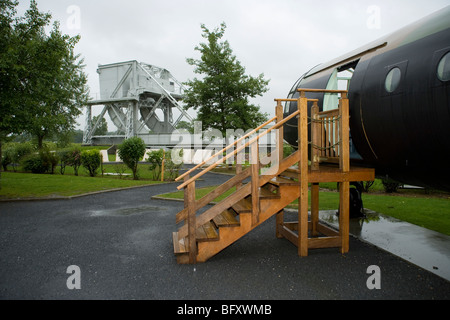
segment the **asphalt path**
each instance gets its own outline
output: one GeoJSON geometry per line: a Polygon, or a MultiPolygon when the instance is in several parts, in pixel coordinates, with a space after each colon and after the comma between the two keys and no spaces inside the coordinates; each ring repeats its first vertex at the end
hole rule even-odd
{"type": "MultiPolygon", "coordinates": [[[[271,219],[205,263],[196,265],[178,265],[173,253],[172,232],[176,231],[175,214],[183,208],[183,202],[151,199],[155,195],[176,191],[176,184],[164,184],[87,196],[65,200],[9,202],[0,202],[0,300],[42,299],[85,300],[99,299],[130,300],[257,300],[350,299],[439,299],[446,300],[450,298],[450,282],[380,249],[351,237],[349,254],[341,255],[337,249],[311,249],[307,258],[297,257],[297,248],[286,240],[275,238],[275,219],[271,219]],[[368,289],[367,282],[372,275],[367,269],[374,265],[379,267],[380,289],[368,289]],[[79,273],[68,272],[68,266],[78,266],[79,273]],[[70,284],[80,283],[80,289],[69,289],[70,284]]],[[[226,175],[208,174],[196,186],[216,185],[226,180],[226,175]]]]}

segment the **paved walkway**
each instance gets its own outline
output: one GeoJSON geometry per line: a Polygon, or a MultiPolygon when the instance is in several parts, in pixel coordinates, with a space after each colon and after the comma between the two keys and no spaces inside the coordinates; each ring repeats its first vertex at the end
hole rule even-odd
{"type": "MultiPolygon", "coordinates": [[[[273,218],[204,264],[194,265],[178,265],[173,254],[171,235],[176,229],[174,222],[176,213],[182,209],[184,203],[151,199],[155,195],[176,190],[176,183],[94,195],[70,200],[0,203],[0,299],[11,299],[214,299],[275,299],[450,299],[450,282],[370,244],[351,238],[349,254],[342,255],[335,249],[312,250],[307,258],[298,258],[296,247],[286,240],[276,238],[273,218]],[[68,290],[67,285],[67,268],[72,265],[79,266],[81,273],[81,290],[68,290]],[[369,276],[367,268],[375,264],[381,269],[381,289],[369,290],[366,284],[369,276]]],[[[226,180],[226,176],[208,174],[197,186],[214,185],[226,180]]]]}

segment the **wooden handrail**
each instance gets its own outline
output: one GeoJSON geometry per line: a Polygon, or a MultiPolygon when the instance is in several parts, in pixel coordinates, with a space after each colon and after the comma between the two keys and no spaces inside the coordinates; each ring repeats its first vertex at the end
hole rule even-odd
{"type": "Polygon", "coordinates": [[[234,152],[227,155],[223,158],[218,160],[218,161],[207,168],[179,186],[178,185],[177,189],[180,190],[190,183],[194,181],[216,167],[219,164],[246,148],[253,143],[273,130],[274,130],[278,128],[291,119],[298,115],[300,112],[298,109],[297,111],[293,113],[279,122],[275,125],[267,130],[263,132],[244,145],[236,149],[234,152]]]}
{"type": "Polygon", "coordinates": [[[264,127],[277,119],[277,117],[273,117],[273,118],[269,120],[255,129],[245,135],[237,140],[232,144],[229,145],[209,158],[188,171],[182,175],[175,179],[175,181],[178,181],[182,179],[205,164],[212,159],[221,154],[244,139],[248,137],[264,127]]]}
{"type": "Polygon", "coordinates": [[[318,89],[300,88],[296,90],[299,92],[307,92],[322,93],[320,92],[327,93],[336,93],[345,94],[349,91],[345,90],[336,90],[318,89]]]}

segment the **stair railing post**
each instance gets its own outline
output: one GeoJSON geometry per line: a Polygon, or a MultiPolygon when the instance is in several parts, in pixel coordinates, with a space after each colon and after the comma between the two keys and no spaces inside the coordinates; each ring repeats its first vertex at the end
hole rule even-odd
{"type": "MultiPolygon", "coordinates": [[[[185,188],[185,205],[188,209],[188,215],[187,219],[188,233],[189,255],[189,263],[193,264],[196,263],[197,250],[196,233],[196,218],[195,187],[195,181],[189,183],[185,188]]],[[[185,181],[189,180],[189,176],[185,177],[185,181]]]]}
{"type": "Polygon", "coordinates": [[[259,140],[256,140],[251,146],[251,184],[252,206],[252,225],[256,225],[259,221],[260,203],[259,180],[260,161],[259,160],[259,140]]]}
{"type": "MultiPolygon", "coordinates": [[[[277,129],[277,146],[276,146],[278,153],[278,168],[277,173],[284,158],[284,130],[283,125],[277,129]]],[[[284,223],[284,210],[282,210],[276,214],[276,238],[283,238],[282,233],[281,235],[280,229],[284,223]]],[[[276,123],[279,123],[283,120],[284,114],[282,103],[280,100],[277,100],[276,113],[277,118],[276,123]]],[[[280,190],[277,191],[280,192],[280,190]]]]}
{"type": "MultiPolygon", "coordinates": [[[[321,124],[318,113],[319,113],[319,107],[317,101],[314,101],[313,107],[311,109],[311,170],[315,171],[319,170],[320,152],[321,142],[320,134],[321,136],[321,124]]],[[[312,236],[318,236],[319,210],[319,184],[314,182],[311,186],[311,232],[312,236]]]]}
{"type": "MultiPolygon", "coordinates": [[[[245,149],[241,151],[237,153],[236,152],[235,159],[236,171],[236,175],[239,175],[242,171],[242,165],[245,160],[245,157],[242,156],[245,154],[245,149]]],[[[242,188],[243,184],[244,183],[240,182],[236,185],[236,191],[242,188]]],[[[238,149],[244,144],[244,140],[239,142],[236,145],[236,149],[238,149]]]]}
{"type": "MultiPolygon", "coordinates": [[[[284,130],[283,126],[282,126],[277,129],[277,140],[278,160],[278,165],[279,167],[284,157],[283,149],[284,141],[284,130]]],[[[277,118],[276,123],[280,123],[283,119],[283,108],[280,100],[277,101],[276,112],[276,116],[277,118]]]]}
{"type": "Polygon", "coordinates": [[[303,257],[308,256],[308,122],[307,105],[308,101],[305,92],[300,90],[300,96],[298,100],[298,106],[300,113],[298,117],[298,150],[300,151],[299,168],[300,195],[298,203],[298,254],[303,257]]]}
{"type": "Polygon", "coordinates": [[[318,115],[319,109],[317,102],[315,101],[311,110],[311,166],[311,170],[319,170],[319,164],[320,152],[319,147],[321,147],[320,138],[320,133],[321,125],[320,120],[318,115]]]}

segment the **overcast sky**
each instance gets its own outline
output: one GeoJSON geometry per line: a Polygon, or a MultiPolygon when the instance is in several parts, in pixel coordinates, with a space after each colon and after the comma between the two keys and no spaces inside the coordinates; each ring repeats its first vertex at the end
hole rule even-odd
{"type": "MultiPolygon", "coordinates": [[[[263,96],[252,101],[260,106],[263,111],[274,115],[274,98],[285,98],[295,81],[304,73],[318,64],[326,62],[394,31],[450,4],[449,0],[352,0],[348,1],[316,0],[86,0],[37,0],[39,10],[52,13],[53,19],[60,21],[62,31],[70,35],[81,34],[81,39],[75,50],[84,56],[92,97],[99,92],[97,65],[132,60],[137,60],[168,69],[177,80],[183,82],[194,77],[193,68],[186,63],[186,58],[199,58],[198,52],[193,49],[202,41],[200,24],[204,24],[211,30],[224,22],[228,25],[224,38],[228,40],[234,53],[246,69],[247,74],[256,76],[263,72],[270,81],[270,90],[263,96]]],[[[28,0],[20,0],[20,13],[30,5],[28,0]]],[[[79,128],[84,128],[84,119],[80,118],[79,128]]]]}

